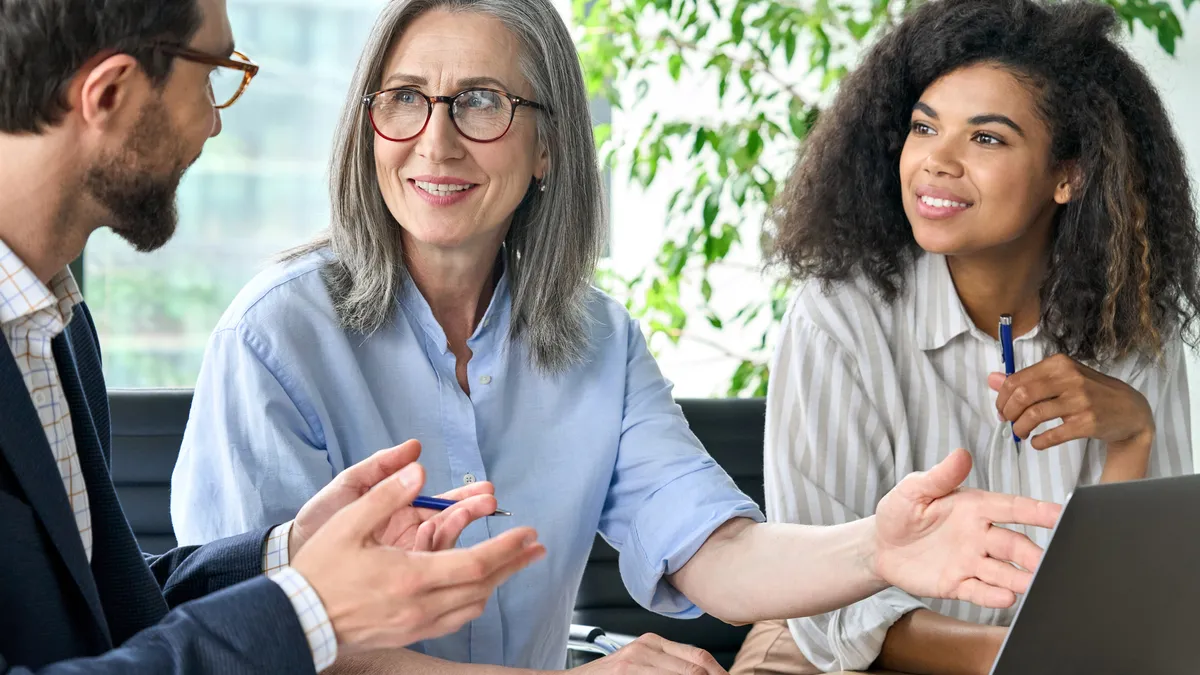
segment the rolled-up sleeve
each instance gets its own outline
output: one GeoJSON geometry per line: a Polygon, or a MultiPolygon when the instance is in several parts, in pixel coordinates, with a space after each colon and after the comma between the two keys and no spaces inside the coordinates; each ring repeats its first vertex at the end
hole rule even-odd
{"type": "MultiPolygon", "coordinates": [[[[773,364],[768,396],[764,468],[766,512],[771,522],[829,525],[851,521],[872,514],[880,498],[896,484],[896,466],[887,431],[860,377],[854,358],[830,337],[810,325],[795,325],[793,310],[785,324],[773,364]]],[[[789,628],[803,654],[822,671],[866,670],[877,660],[888,630],[901,616],[925,606],[922,601],[896,588],[890,588],[862,601],[823,615],[788,621],[789,628]]]]}
{"type": "Polygon", "coordinates": [[[216,330],[206,350],[171,487],[171,516],[179,544],[201,544],[261,527],[277,524],[292,519],[301,506],[333,477],[319,422],[305,399],[272,356],[266,344],[242,325],[216,330]]]}
{"type": "Polygon", "coordinates": [[[741,517],[762,521],[766,519],[757,505],[737,488],[734,482],[700,445],[671,394],[671,385],[661,374],[635,321],[629,321],[627,372],[623,418],[616,463],[600,522],[600,534],[619,551],[619,568],[624,582],[632,597],[645,608],[675,618],[691,618],[703,613],[664,578],[683,567],[716,529],[731,519],[741,517]]]}

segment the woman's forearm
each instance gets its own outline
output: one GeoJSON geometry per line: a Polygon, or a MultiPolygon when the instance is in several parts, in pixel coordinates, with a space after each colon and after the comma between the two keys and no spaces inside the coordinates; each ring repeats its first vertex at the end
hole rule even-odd
{"type": "Polygon", "coordinates": [[[759,620],[811,616],[834,610],[875,594],[888,586],[874,571],[874,552],[875,522],[873,517],[837,526],[822,527],[788,524],[761,524],[741,518],[728,521],[712,535],[686,565],[669,579],[673,585],[705,612],[729,623],[744,624],[759,620]]]}
{"type": "Polygon", "coordinates": [[[1100,483],[1110,483],[1146,478],[1151,451],[1153,446],[1154,433],[1152,430],[1121,443],[1108,443],[1105,461],[1100,479],[1100,483]]]}
{"type": "Polygon", "coordinates": [[[970,623],[944,616],[927,609],[919,609],[905,615],[889,629],[876,665],[881,668],[919,675],[987,675],[1004,640],[1007,628],[970,623]]]}

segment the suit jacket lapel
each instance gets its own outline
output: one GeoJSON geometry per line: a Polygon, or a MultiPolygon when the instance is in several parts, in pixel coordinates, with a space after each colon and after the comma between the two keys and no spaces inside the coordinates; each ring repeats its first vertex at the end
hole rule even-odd
{"type": "Polygon", "coordinates": [[[12,355],[6,340],[0,339],[0,410],[4,411],[0,419],[0,454],[11,467],[29,503],[37,514],[83,595],[102,631],[108,633],[96,586],[57,465],[20,371],[12,355]]]}

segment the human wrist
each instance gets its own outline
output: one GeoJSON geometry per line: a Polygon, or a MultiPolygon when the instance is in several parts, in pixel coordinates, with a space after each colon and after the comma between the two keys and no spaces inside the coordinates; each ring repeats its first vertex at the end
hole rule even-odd
{"type": "Polygon", "coordinates": [[[1108,443],[1103,470],[1099,482],[1106,483],[1140,479],[1146,477],[1154,436],[1154,431],[1152,426],[1125,440],[1108,443]]]}
{"type": "Polygon", "coordinates": [[[1123,451],[1142,451],[1149,454],[1155,435],[1155,426],[1152,419],[1141,426],[1137,432],[1125,439],[1108,444],[1110,448],[1115,447],[1123,451]]]}
{"type": "Polygon", "coordinates": [[[879,544],[876,517],[872,515],[855,522],[858,527],[854,540],[857,553],[855,560],[860,572],[866,576],[870,584],[882,588],[892,585],[887,581],[883,572],[879,567],[879,544]]]}

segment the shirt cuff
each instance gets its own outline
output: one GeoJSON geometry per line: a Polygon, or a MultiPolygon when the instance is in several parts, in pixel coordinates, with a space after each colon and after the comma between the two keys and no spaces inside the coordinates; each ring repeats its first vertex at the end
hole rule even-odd
{"type": "Polygon", "coordinates": [[[268,574],[269,578],[280,586],[293,605],[311,650],[315,670],[319,673],[330,666],[337,658],[337,641],[326,611],[319,597],[303,575],[288,566],[268,574]]]}
{"type": "Polygon", "coordinates": [[[263,571],[268,574],[290,566],[290,553],[288,545],[292,526],[294,521],[290,521],[275,527],[269,532],[263,554],[263,571]]]}
{"type": "Polygon", "coordinates": [[[303,575],[290,567],[289,537],[294,520],[272,528],[269,533],[264,548],[262,565],[265,574],[284,591],[293,605],[311,650],[315,669],[318,673],[328,667],[337,659],[337,641],[326,611],[319,597],[303,575]]]}

